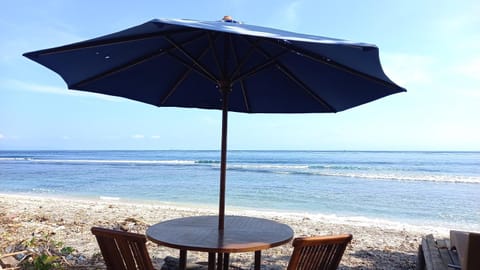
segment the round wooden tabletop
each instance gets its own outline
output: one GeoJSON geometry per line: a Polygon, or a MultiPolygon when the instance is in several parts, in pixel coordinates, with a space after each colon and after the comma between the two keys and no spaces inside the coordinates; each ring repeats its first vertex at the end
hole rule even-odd
{"type": "Polygon", "coordinates": [[[199,251],[221,253],[232,253],[254,251],[262,250],[281,245],[290,241],[293,237],[294,231],[287,225],[266,219],[241,216],[225,216],[225,221],[224,230],[218,230],[218,216],[195,216],[170,220],[153,225],[147,229],[146,234],[147,238],[153,242],[165,246],[182,250],[199,251]]]}

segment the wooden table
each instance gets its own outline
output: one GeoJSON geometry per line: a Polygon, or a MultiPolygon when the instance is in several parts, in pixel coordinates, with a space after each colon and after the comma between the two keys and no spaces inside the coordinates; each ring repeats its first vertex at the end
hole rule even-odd
{"type": "Polygon", "coordinates": [[[218,230],[218,216],[195,216],[170,220],[153,225],[147,229],[146,234],[147,238],[155,243],[180,250],[180,262],[179,269],[184,270],[186,267],[186,262],[187,250],[195,251],[208,252],[208,269],[215,269],[215,261],[217,261],[217,269],[228,269],[230,253],[248,252],[252,251],[255,252],[255,269],[259,270],[261,262],[261,251],[266,249],[284,244],[290,241],[293,237],[293,230],[287,225],[276,222],[271,220],[251,217],[237,216],[225,216],[225,221],[224,230],[218,230]]]}

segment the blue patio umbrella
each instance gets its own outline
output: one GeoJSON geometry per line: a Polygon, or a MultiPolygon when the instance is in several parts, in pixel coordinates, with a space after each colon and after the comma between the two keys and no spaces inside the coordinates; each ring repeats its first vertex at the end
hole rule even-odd
{"type": "Polygon", "coordinates": [[[380,65],[378,48],[374,45],[318,36],[295,33],[263,27],[239,23],[227,16],[221,21],[202,21],[179,19],[156,19],[122,31],[92,39],[59,47],[26,53],[24,55],[59,74],[67,84],[69,89],[93,92],[122,97],[162,107],[185,107],[222,110],[222,129],[219,208],[219,230],[224,228],[228,111],[251,113],[332,113],[341,111],[405,90],[394,83],[386,76],[380,65]]]}

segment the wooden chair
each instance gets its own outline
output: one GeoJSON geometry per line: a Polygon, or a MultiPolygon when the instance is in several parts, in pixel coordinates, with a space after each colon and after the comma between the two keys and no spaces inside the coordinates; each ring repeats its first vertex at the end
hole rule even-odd
{"type": "Polygon", "coordinates": [[[352,234],[345,234],[347,235],[327,236],[303,237],[293,239],[293,245],[294,249],[288,265],[287,270],[332,270],[337,269],[347,245],[352,239],[352,234]]]}
{"type": "Polygon", "coordinates": [[[96,227],[92,227],[91,231],[95,236],[99,245],[101,252],[107,267],[107,269],[114,270],[154,270],[153,266],[146,247],[146,239],[145,235],[96,227]]]}

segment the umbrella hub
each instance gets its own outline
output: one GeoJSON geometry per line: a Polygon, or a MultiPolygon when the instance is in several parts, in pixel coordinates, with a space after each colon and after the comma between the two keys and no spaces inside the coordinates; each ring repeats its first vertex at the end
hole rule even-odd
{"type": "Polygon", "coordinates": [[[228,93],[232,92],[232,90],[233,86],[231,81],[227,80],[222,80],[217,82],[217,86],[223,95],[223,93],[228,93]]]}

